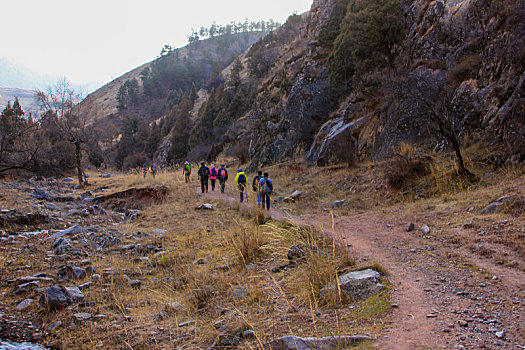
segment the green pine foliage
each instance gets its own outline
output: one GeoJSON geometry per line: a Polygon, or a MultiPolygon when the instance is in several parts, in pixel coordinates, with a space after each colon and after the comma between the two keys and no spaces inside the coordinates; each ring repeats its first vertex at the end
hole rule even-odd
{"type": "Polygon", "coordinates": [[[406,31],[400,0],[349,0],[346,15],[340,27],[340,32],[335,39],[332,49],[328,57],[328,64],[331,81],[341,86],[343,90],[347,90],[356,84],[362,88],[374,83],[370,77],[371,73],[392,65],[398,50],[397,49],[404,39],[406,31]]]}
{"type": "Polygon", "coordinates": [[[318,37],[318,41],[321,46],[332,46],[334,41],[340,33],[340,27],[342,22],[346,15],[348,6],[349,0],[337,0],[335,5],[331,13],[330,18],[321,30],[318,37]]]}

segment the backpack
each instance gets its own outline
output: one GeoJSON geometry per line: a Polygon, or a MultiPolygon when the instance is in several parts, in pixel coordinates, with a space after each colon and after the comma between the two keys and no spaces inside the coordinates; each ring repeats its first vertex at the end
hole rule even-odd
{"type": "Polygon", "coordinates": [[[225,178],[226,176],[226,171],[227,170],[224,169],[220,170],[220,176],[221,178],[225,178]]]}
{"type": "Polygon", "coordinates": [[[264,193],[269,194],[271,194],[273,190],[273,184],[271,180],[270,179],[266,179],[264,182],[265,187],[264,188],[264,193]]]}
{"type": "Polygon", "coordinates": [[[240,174],[238,179],[238,183],[241,184],[246,184],[246,176],[244,174],[240,174]]]}
{"type": "Polygon", "coordinates": [[[187,164],[185,168],[186,172],[189,173],[191,172],[191,168],[190,164],[187,164]]]}
{"type": "Polygon", "coordinates": [[[211,176],[216,177],[217,175],[217,170],[214,168],[212,168],[211,171],[211,176]]]}

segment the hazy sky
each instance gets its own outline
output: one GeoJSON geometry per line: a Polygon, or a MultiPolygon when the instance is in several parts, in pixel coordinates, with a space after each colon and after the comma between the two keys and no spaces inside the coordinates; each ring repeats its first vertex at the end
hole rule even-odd
{"type": "Polygon", "coordinates": [[[309,10],[313,0],[161,0],[17,0],[5,4],[2,8],[2,26],[4,34],[4,43],[0,48],[0,56],[21,64],[37,73],[55,76],[66,76],[72,83],[83,84],[94,82],[106,83],[128,71],[156,58],[164,43],[178,48],[185,45],[192,28],[211,25],[214,20],[219,24],[226,24],[232,21],[271,19],[282,22],[294,12],[301,13],[309,10]]]}

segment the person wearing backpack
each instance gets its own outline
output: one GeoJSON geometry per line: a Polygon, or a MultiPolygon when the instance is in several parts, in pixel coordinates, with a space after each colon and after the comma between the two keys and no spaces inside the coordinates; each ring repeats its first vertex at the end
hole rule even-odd
{"type": "Polygon", "coordinates": [[[270,196],[273,191],[273,184],[267,172],[265,172],[263,178],[260,179],[258,186],[258,190],[262,198],[262,206],[264,210],[264,208],[266,202],[266,207],[269,212],[270,208],[270,196]]]}
{"type": "Polygon", "coordinates": [[[236,174],[235,182],[237,185],[239,189],[240,193],[240,202],[243,202],[244,192],[246,191],[246,201],[248,201],[248,193],[246,190],[247,186],[247,179],[246,175],[243,171],[242,169],[238,169],[237,176],[236,174]]]}
{"type": "Polygon", "coordinates": [[[154,162],[151,166],[151,170],[153,178],[155,178],[157,170],[157,164],[154,162]]]}
{"type": "Polygon", "coordinates": [[[183,170],[183,174],[185,177],[185,182],[187,183],[191,183],[190,174],[191,176],[191,166],[189,162],[187,161],[186,160],[183,170]]]}
{"type": "Polygon", "coordinates": [[[208,181],[210,173],[210,172],[207,166],[206,168],[205,162],[201,162],[201,164],[198,171],[198,176],[200,177],[201,185],[201,189],[202,193],[207,192],[208,192],[208,181]]]}
{"type": "Polygon", "coordinates": [[[147,165],[144,164],[142,168],[143,176],[144,180],[146,177],[148,169],[147,165]]]}
{"type": "Polygon", "coordinates": [[[262,171],[259,170],[257,174],[254,178],[252,184],[252,189],[254,193],[255,191],[257,198],[257,203],[260,208],[261,202],[261,197],[259,192],[258,189],[259,180],[263,177],[262,175],[262,171]]]}
{"type": "Polygon", "coordinates": [[[214,164],[212,164],[210,170],[210,178],[212,191],[214,191],[215,187],[216,179],[218,178],[218,174],[217,169],[216,169],[214,164]]]}
{"type": "Polygon", "coordinates": [[[221,193],[224,193],[225,185],[226,182],[228,178],[228,173],[225,167],[225,164],[221,164],[221,168],[218,171],[218,177],[220,185],[221,193]]]}

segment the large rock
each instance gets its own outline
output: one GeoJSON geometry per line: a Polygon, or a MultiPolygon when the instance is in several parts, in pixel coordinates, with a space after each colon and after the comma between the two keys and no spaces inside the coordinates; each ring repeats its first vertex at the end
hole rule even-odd
{"type": "Polygon", "coordinates": [[[78,234],[83,232],[83,227],[79,225],[76,225],[60,231],[52,235],[47,239],[52,240],[54,240],[61,237],[68,235],[74,234],[78,234]]]}
{"type": "MultiPolygon", "coordinates": [[[[350,299],[356,301],[368,298],[379,293],[385,287],[379,282],[380,273],[371,269],[366,269],[366,270],[350,272],[338,278],[339,285],[342,291],[346,293],[350,299]]],[[[329,285],[321,290],[321,296],[324,296],[336,288],[334,285],[329,285]]]]}
{"type": "Polygon", "coordinates": [[[295,244],[290,247],[287,254],[287,257],[291,264],[307,261],[307,254],[310,253],[315,254],[319,256],[325,256],[327,253],[323,250],[313,245],[295,244]]]}
{"type": "Polygon", "coordinates": [[[49,197],[48,193],[45,191],[41,189],[36,188],[31,194],[31,197],[42,200],[48,199],[49,197]]]}
{"type": "Polygon", "coordinates": [[[324,124],[319,131],[310,149],[305,158],[310,164],[314,164],[318,166],[324,166],[336,164],[343,162],[352,163],[357,159],[357,150],[356,146],[357,142],[356,136],[354,136],[360,126],[366,118],[364,117],[357,119],[359,120],[349,122],[345,120],[345,116],[341,116],[324,124]]]}
{"type": "Polygon", "coordinates": [[[43,291],[40,297],[39,303],[42,307],[47,308],[52,311],[60,310],[72,304],[79,303],[84,301],[84,296],[78,287],[73,287],[51,286],[43,291]]]}
{"type": "Polygon", "coordinates": [[[336,336],[319,338],[313,337],[298,337],[289,335],[271,341],[265,344],[265,347],[273,350],[326,350],[347,347],[358,343],[365,340],[370,340],[371,338],[367,336],[336,336]]]}
{"type": "Polygon", "coordinates": [[[482,211],[482,215],[495,214],[504,212],[506,208],[513,206],[518,205],[525,207],[525,197],[515,194],[513,195],[509,195],[503,196],[499,198],[485,207],[482,211]]]}

